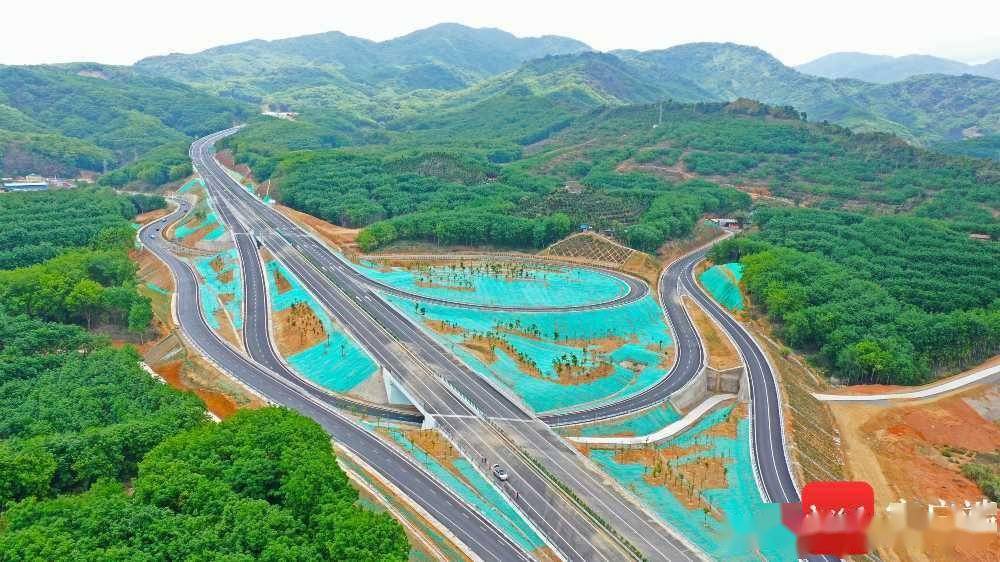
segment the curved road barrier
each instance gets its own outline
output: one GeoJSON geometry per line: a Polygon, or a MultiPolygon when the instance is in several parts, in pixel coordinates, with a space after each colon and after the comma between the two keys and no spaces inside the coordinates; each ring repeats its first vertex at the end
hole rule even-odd
{"type": "Polygon", "coordinates": [[[907,391],[902,391],[865,395],[830,394],[818,393],[813,393],[814,397],[820,401],[833,402],[871,402],[895,400],[913,400],[929,398],[981,382],[1000,373],[1000,365],[994,365],[928,387],[907,391]]]}
{"type": "Polygon", "coordinates": [[[693,425],[706,413],[723,403],[736,398],[733,394],[716,394],[708,398],[694,408],[680,419],[671,423],[656,431],[646,435],[618,437],[568,437],[568,439],[577,443],[589,445],[613,445],[640,446],[658,442],[676,435],[693,425]]]}

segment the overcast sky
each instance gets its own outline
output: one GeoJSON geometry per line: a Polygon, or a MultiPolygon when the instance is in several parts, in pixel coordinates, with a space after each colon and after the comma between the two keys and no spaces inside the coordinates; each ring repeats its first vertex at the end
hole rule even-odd
{"type": "Polygon", "coordinates": [[[406,1],[366,0],[327,2],[320,0],[198,0],[138,1],[15,0],[4,2],[0,32],[0,64],[28,64],[86,60],[127,65],[146,56],[176,52],[194,52],[213,46],[257,38],[272,39],[333,30],[381,41],[447,20],[477,27],[498,27],[520,36],[559,34],[582,40],[600,51],[620,48],[655,49],[692,41],[728,41],[759,46],[792,66],[831,52],[856,51],[894,55],[922,53],[979,63],[1000,56],[1000,2],[985,0],[951,0],[938,2],[885,0],[844,0],[817,2],[786,0],[707,1],[703,0],[606,1],[522,0],[430,0],[406,1]]]}

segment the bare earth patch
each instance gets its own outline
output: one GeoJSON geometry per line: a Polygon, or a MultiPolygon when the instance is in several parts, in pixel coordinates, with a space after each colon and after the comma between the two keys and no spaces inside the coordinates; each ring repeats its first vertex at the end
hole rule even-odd
{"type": "Polygon", "coordinates": [[[442,335],[461,335],[466,333],[466,330],[454,324],[441,320],[426,319],[423,323],[433,331],[442,335]]]}
{"type": "Polygon", "coordinates": [[[355,229],[338,226],[308,214],[276,203],[275,208],[292,220],[309,228],[327,242],[339,248],[347,254],[355,254],[359,253],[356,240],[361,229],[355,229]]]}
{"type": "Polygon", "coordinates": [[[165,208],[163,209],[158,209],[139,214],[132,220],[135,222],[142,225],[152,222],[170,213],[169,209],[165,208]]]}
{"type": "Polygon", "coordinates": [[[278,349],[283,356],[287,357],[309,348],[327,339],[327,334],[319,318],[312,309],[305,302],[298,302],[289,307],[274,314],[274,324],[278,349]]]}
{"type": "Polygon", "coordinates": [[[668,462],[674,459],[707,450],[703,444],[684,447],[625,449],[617,452],[614,458],[615,462],[626,464],[640,464],[648,468],[643,478],[649,485],[666,487],[688,510],[701,510],[712,515],[721,520],[722,514],[702,496],[701,491],[714,488],[725,488],[727,484],[727,466],[731,461],[727,459],[711,457],[696,460],[674,467],[668,462]]]}
{"type": "Polygon", "coordinates": [[[142,250],[130,250],[129,255],[130,259],[138,265],[137,277],[144,282],[152,283],[158,287],[172,293],[174,288],[173,279],[168,268],[161,262],[149,251],[144,249],[142,250]]]}
{"type": "Polygon", "coordinates": [[[289,280],[282,274],[280,270],[276,269],[272,271],[276,289],[278,294],[283,294],[293,289],[289,280]]]}
{"type": "Polygon", "coordinates": [[[747,417],[747,404],[739,400],[727,416],[723,421],[708,429],[704,434],[704,436],[734,439],[738,436],[738,425],[739,421],[747,417]]]}
{"type": "Polygon", "coordinates": [[[229,317],[223,308],[217,308],[214,315],[220,327],[217,331],[223,338],[238,349],[243,349],[242,342],[231,322],[229,317]]]}
{"type": "Polygon", "coordinates": [[[646,347],[647,350],[661,353],[662,355],[657,367],[663,369],[670,369],[673,365],[676,352],[675,346],[671,345],[667,346],[662,346],[655,344],[648,344],[646,347]]]}
{"type": "Polygon", "coordinates": [[[715,369],[724,370],[741,366],[741,360],[739,355],[729,338],[722,334],[716,325],[694,301],[685,295],[682,303],[695,324],[708,355],[708,365],[715,369]]]}
{"type": "MultiPolygon", "coordinates": [[[[831,408],[841,428],[850,476],[871,483],[876,492],[876,504],[882,506],[901,498],[926,502],[976,500],[982,499],[982,493],[975,484],[960,473],[961,466],[978,454],[1000,450],[1000,426],[984,418],[969,403],[968,399],[976,399],[991,390],[981,387],[938,399],[891,405],[871,405],[847,403],[834,403],[831,408]]],[[[958,544],[936,541],[930,545],[914,539],[900,544],[885,557],[892,559],[935,560],[996,560],[983,554],[1000,552],[1000,538],[994,536],[983,545],[984,538],[958,535],[958,544]]]]}
{"type": "Polygon", "coordinates": [[[451,443],[438,432],[432,429],[415,429],[413,430],[404,430],[403,432],[407,439],[413,443],[425,452],[441,462],[450,465],[452,461],[460,456],[451,443]]]}

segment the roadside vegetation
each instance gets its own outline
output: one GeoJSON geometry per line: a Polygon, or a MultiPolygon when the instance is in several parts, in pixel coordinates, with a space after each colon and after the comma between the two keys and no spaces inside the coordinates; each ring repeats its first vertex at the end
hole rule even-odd
{"type": "Polygon", "coordinates": [[[137,213],[165,207],[165,201],[160,197],[137,197],[133,199],[115,194],[108,189],[82,188],[77,190],[6,194],[0,197],[0,224],[5,225],[0,231],[0,270],[32,265],[55,257],[64,249],[84,247],[96,241],[100,232],[106,229],[118,230],[129,227],[128,223],[137,213]]]}
{"type": "MultiPolygon", "coordinates": [[[[992,464],[973,462],[963,466],[962,470],[962,474],[977,484],[986,496],[986,497],[995,502],[1000,501],[1000,462],[995,462],[992,464]]],[[[991,455],[995,458],[997,455],[991,455]]]]}
{"type": "MultiPolygon", "coordinates": [[[[859,212],[906,213],[945,221],[963,231],[998,235],[996,210],[1000,168],[987,161],[943,156],[914,147],[886,134],[859,134],[835,125],[807,123],[797,111],[741,99],[733,103],[663,104],[595,108],[560,105],[566,117],[557,128],[532,117],[533,111],[484,112],[482,104],[498,103],[499,94],[471,107],[400,120],[373,137],[359,124],[351,135],[337,134],[317,124],[323,121],[314,111],[293,122],[274,120],[254,123],[224,144],[233,150],[237,162],[252,166],[256,179],[272,181],[272,193],[289,206],[345,227],[364,227],[360,241],[365,252],[403,240],[427,241],[445,245],[489,245],[527,249],[541,247],[582,224],[609,232],[637,250],[654,251],[666,241],[686,237],[703,214],[745,217],[752,199],[792,205],[859,212]],[[530,136],[510,123],[539,127],[530,136]]],[[[543,103],[547,98],[525,95],[519,104],[543,103]]]]}
{"type": "Polygon", "coordinates": [[[935,375],[959,371],[1000,352],[1000,311],[996,297],[1000,292],[995,273],[1000,251],[995,243],[978,241],[939,222],[909,216],[873,217],[837,212],[796,209],[760,209],[754,217],[760,232],[724,241],[711,250],[710,257],[718,263],[739,259],[744,266],[743,282],[752,300],[763,308],[785,342],[811,355],[819,364],[847,383],[921,384],[935,375]]]}
{"type": "Polygon", "coordinates": [[[140,355],[132,345],[114,346],[109,338],[83,328],[126,328],[137,335],[146,331],[152,317],[149,299],[137,292],[136,267],[127,254],[135,242],[135,230],[125,219],[164,205],[159,196],[122,196],[100,190],[3,195],[0,204],[12,217],[7,235],[13,252],[37,246],[32,229],[16,219],[34,204],[65,211],[97,201],[92,218],[99,230],[80,225],[61,234],[53,216],[51,230],[57,234],[53,257],[21,252],[30,265],[0,271],[0,560],[191,559],[211,552],[228,559],[321,560],[405,560],[410,549],[404,531],[391,517],[359,508],[358,495],[336,463],[328,435],[318,424],[296,413],[276,408],[239,412],[219,425],[206,418],[205,405],[194,395],[171,389],[139,366],[140,355]]]}
{"type": "Polygon", "coordinates": [[[0,314],[0,481],[0,560],[74,560],[83,552],[86,559],[186,559],[212,552],[230,559],[331,560],[405,560],[409,549],[403,529],[388,516],[357,508],[357,494],[335,462],[328,435],[314,422],[288,410],[273,408],[239,412],[220,425],[207,420],[201,400],[160,383],[138,366],[139,355],[130,347],[115,349],[108,342],[77,327],[0,314]]]}

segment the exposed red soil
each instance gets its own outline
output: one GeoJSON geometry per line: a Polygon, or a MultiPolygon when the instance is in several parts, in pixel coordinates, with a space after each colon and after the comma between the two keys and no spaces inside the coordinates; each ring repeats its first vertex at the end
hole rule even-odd
{"type": "Polygon", "coordinates": [[[311,347],[327,339],[327,334],[322,323],[310,306],[302,301],[274,314],[274,323],[278,348],[280,353],[287,357],[311,347]]]}
{"type": "Polygon", "coordinates": [[[359,254],[356,241],[361,229],[354,229],[338,226],[308,214],[276,203],[275,208],[292,220],[307,226],[329,243],[338,247],[347,254],[359,254]]]}
{"type": "Polygon", "coordinates": [[[278,294],[283,294],[291,290],[292,286],[289,280],[282,274],[280,270],[273,270],[273,275],[276,289],[278,294]]]}
{"type": "Polygon", "coordinates": [[[246,164],[236,164],[231,150],[226,149],[216,153],[216,157],[218,161],[231,170],[235,171],[251,181],[254,181],[251,169],[246,164]]]}
{"type": "Polygon", "coordinates": [[[170,213],[170,210],[165,208],[149,211],[138,215],[133,219],[136,223],[144,225],[150,222],[152,222],[170,213]]]}
{"type": "Polygon", "coordinates": [[[137,275],[140,280],[152,283],[161,288],[170,292],[174,291],[173,279],[167,267],[149,251],[144,249],[142,250],[130,250],[129,255],[130,259],[138,265],[137,275]]]}
{"type": "Polygon", "coordinates": [[[445,321],[428,319],[424,321],[425,325],[435,332],[442,335],[460,335],[466,333],[466,330],[458,326],[445,321]]]}
{"type": "Polygon", "coordinates": [[[707,352],[708,359],[707,363],[710,367],[720,370],[730,369],[741,365],[741,359],[735,347],[703,310],[688,297],[683,296],[683,305],[692,319],[707,352]]]}
{"type": "Polygon", "coordinates": [[[238,410],[239,406],[234,399],[220,392],[200,387],[190,387],[185,381],[181,373],[182,369],[182,361],[177,360],[153,366],[153,370],[171,386],[176,389],[188,392],[194,392],[206,405],[206,409],[221,419],[225,419],[232,415],[238,410]]]}

